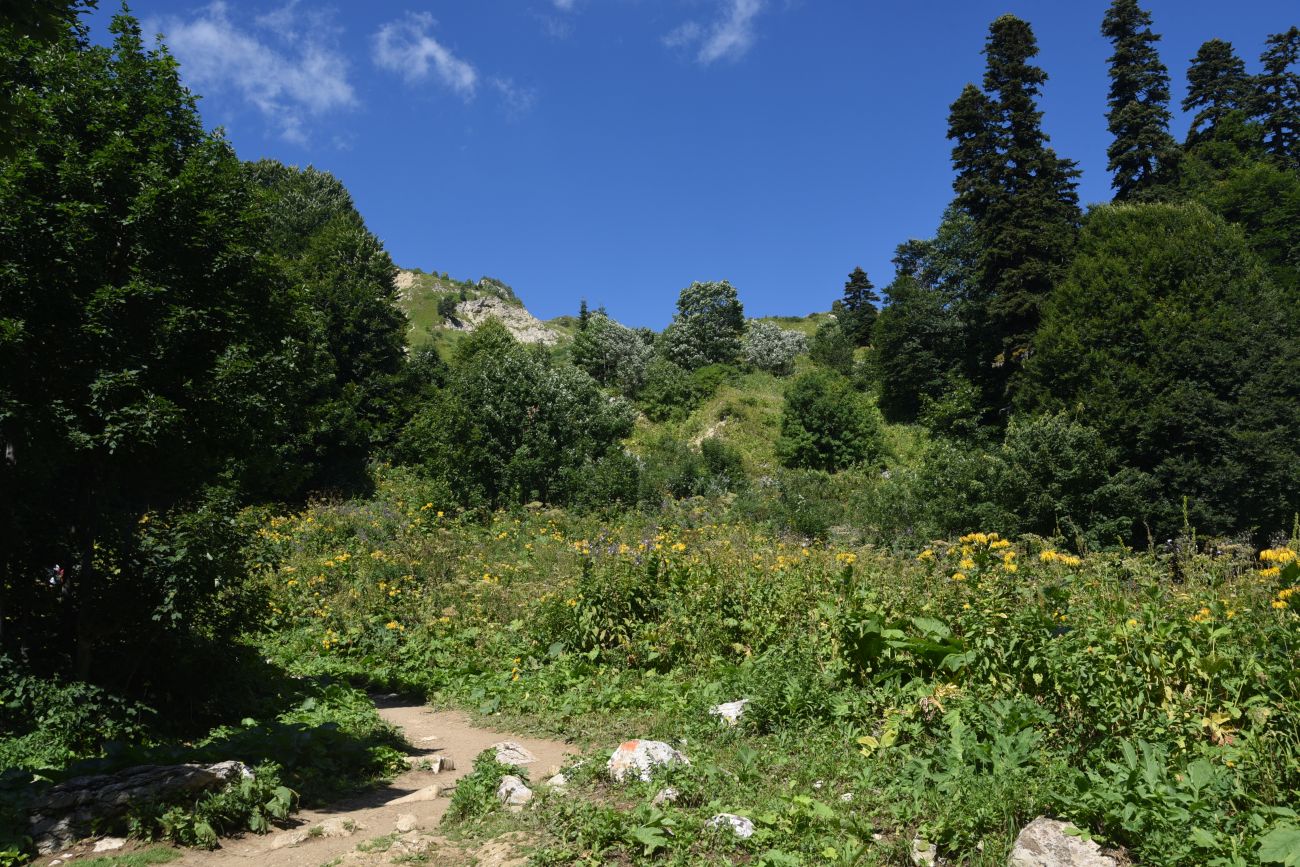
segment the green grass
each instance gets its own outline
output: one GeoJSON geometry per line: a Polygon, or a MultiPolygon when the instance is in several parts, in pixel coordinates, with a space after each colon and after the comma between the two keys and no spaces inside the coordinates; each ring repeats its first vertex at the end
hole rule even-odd
{"type": "MultiPolygon", "coordinates": [[[[537,864],[580,864],[583,857],[625,864],[899,864],[914,835],[925,836],[954,864],[1001,865],[1019,828],[1041,813],[1066,817],[1146,864],[1230,866],[1293,834],[1300,783],[1300,686],[1294,674],[1297,619],[1288,600],[1300,574],[1294,559],[1272,573],[1250,555],[1183,554],[1173,586],[1169,558],[1123,550],[1070,558],[1050,540],[979,535],[894,554],[872,544],[823,545],[784,535],[728,509],[727,500],[681,502],[664,513],[606,519],[549,511],[462,522],[424,507],[419,484],[396,476],[382,479],[376,501],[319,505],[279,520],[256,559],[271,564],[261,577],[278,613],[266,649],[301,673],[366,678],[490,716],[495,727],[518,727],[572,739],[586,757],[564,797],[539,788],[535,803],[520,814],[499,814],[485,784],[470,813],[494,817],[481,834],[514,828],[539,841],[537,864]],[[669,740],[692,759],[651,782],[614,787],[600,772],[610,749],[632,736],[669,740]],[[746,842],[704,830],[706,820],[720,811],[750,816],[760,832],[746,842]],[[752,699],[740,726],[728,729],[707,714],[712,704],[741,697],[752,699]],[[661,809],[649,803],[663,784],[680,789],[679,801],[661,809]]],[[[914,447],[915,431],[902,429],[899,449],[914,447]]]]}
{"type": "Polygon", "coordinates": [[[78,860],[74,862],[80,867],[146,867],[150,865],[165,864],[180,859],[183,853],[176,849],[168,847],[156,847],[125,854],[99,857],[86,860],[78,860]]]}

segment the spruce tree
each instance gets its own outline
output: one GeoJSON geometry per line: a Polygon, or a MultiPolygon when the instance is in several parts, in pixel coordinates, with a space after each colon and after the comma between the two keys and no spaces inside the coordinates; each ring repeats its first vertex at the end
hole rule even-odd
{"type": "Polygon", "coordinates": [[[591,316],[586,299],[584,297],[580,302],[580,306],[578,318],[578,325],[579,331],[584,331],[587,329],[591,316]]]}
{"type": "Polygon", "coordinates": [[[1151,30],[1152,16],[1139,6],[1137,0],[1113,0],[1103,20],[1101,31],[1113,44],[1114,52],[1109,59],[1110,77],[1108,128],[1114,138],[1107,151],[1117,200],[1124,200],[1148,190],[1156,183],[1175,155],[1175,143],[1168,131],[1170,88],[1168,73],[1155,48],[1160,37],[1151,30]]]}
{"type": "Polygon", "coordinates": [[[1295,68],[1300,59],[1300,27],[1293,26],[1287,31],[1269,36],[1266,42],[1267,47],[1261,56],[1262,71],[1257,81],[1258,87],[1256,112],[1264,128],[1266,151],[1290,163],[1300,162],[1300,71],[1295,68]]]}
{"type": "Polygon", "coordinates": [[[1211,39],[1201,45],[1187,72],[1188,90],[1181,106],[1184,112],[1196,111],[1191,123],[1188,135],[1188,144],[1212,138],[1230,113],[1249,110],[1253,92],[1253,84],[1241,58],[1237,56],[1231,43],[1218,39],[1211,39]]]}
{"type": "Polygon", "coordinates": [[[862,267],[856,267],[850,274],[844,286],[844,293],[837,310],[842,328],[855,345],[864,346],[870,342],[872,327],[878,312],[876,305],[881,299],[862,267]]]}
{"type": "Polygon", "coordinates": [[[989,408],[1004,406],[1010,377],[1028,353],[1029,342],[1038,324],[1041,303],[1068,262],[1079,218],[1075,178],[1079,173],[1073,161],[1060,158],[1047,144],[1036,102],[1047,73],[1030,62],[1039,52],[1030,24],[1012,15],[1003,15],[992,23],[984,51],[987,61],[982,93],[969,84],[951,108],[949,138],[955,139],[954,153],[956,204],[974,220],[979,252],[977,284],[969,298],[970,335],[967,361],[970,377],[982,387],[989,408]]]}

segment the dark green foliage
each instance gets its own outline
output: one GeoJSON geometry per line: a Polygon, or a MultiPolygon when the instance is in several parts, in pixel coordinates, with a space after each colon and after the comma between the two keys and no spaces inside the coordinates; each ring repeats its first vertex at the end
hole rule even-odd
{"type": "Polygon", "coordinates": [[[445,322],[454,320],[456,316],[458,304],[458,296],[448,293],[439,297],[437,304],[437,312],[440,318],[445,322]]]}
{"type": "Polygon", "coordinates": [[[527,780],[525,769],[497,762],[495,749],[488,749],[480,753],[475,759],[471,772],[458,780],[447,815],[454,823],[477,819],[502,807],[497,795],[497,791],[503,778],[508,775],[515,775],[527,780]]]}
{"type": "Polygon", "coordinates": [[[563,502],[577,487],[573,478],[606,456],[631,429],[632,415],[624,401],[608,399],[588,375],[570,366],[556,364],[541,350],[519,345],[501,323],[491,319],[462,343],[447,385],[406,427],[396,450],[401,461],[421,468],[433,479],[442,480],[457,503],[474,507],[494,507],[531,501],[563,502]]]}
{"type": "Polygon", "coordinates": [[[644,385],[638,395],[638,405],[651,420],[660,421],[676,418],[685,418],[696,404],[696,394],[688,371],[667,358],[657,357],[650,361],[646,369],[644,385]]]}
{"type": "Polygon", "coordinates": [[[910,421],[916,418],[925,400],[936,398],[946,390],[950,374],[959,364],[964,328],[954,309],[954,298],[943,289],[923,287],[913,277],[899,276],[887,291],[888,302],[875,323],[871,363],[879,383],[881,412],[891,421],[910,421]]]}
{"type": "Polygon", "coordinates": [[[1190,523],[1205,532],[1284,527],[1300,506],[1300,355],[1296,347],[1298,305],[1270,282],[1258,258],[1251,253],[1241,231],[1196,205],[1146,205],[1097,208],[1089,217],[1074,266],[1053,297],[1031,361],[1032,404],[1080,412],[1127,465],[1152,476],[1151,526],[1156,532],[1173,534],[1183,523],[1182,497],[1187,497],[1190,523]]]}
{"type": "Polygon", "coordinates": [[[1260,59],[1263,68],[1258,80],[1254,114],[1258,116],[1263,127],[1265,147],[1270,154],[1293,167],[1300,167],[1300,27],[1292,26],[1287,31],[1269,36],[1260,59]]]}
{"type": "Polygon", "coordinates": [[[1168,130],[1171,115],[1169,109],[1170,89],[1168,73],[1155,47],[1160,37],[1151,31],[1151,15],[1134,0],[1112,0],[1103,20],[1101,32],[1113,44],[1114,52],[1109,59],[1110,77],[1108,128],[1114,138],[1107,151],[1117,201],[1140,196],[1160,182],[1176,157],[1176,145],[1168,130]]]}
{"type": "Polygon", "coordinates": [[[844,331],[856,346],[865,346],[869,344],[880,298],[864,270],[857,266],[850,274],[845,284],[843,296],[834,306],[834,311],[844,331]]]}
{"type": "Polygon", "coordinates": [[[787,390],[777,450],[786,466],[835,472],[879,457],[884,450],[879,420],[875,410],[844,376],[829,370],[819,370],[797,377],[787,390]]]}
{"type": "Polygon", "coordinates": [[[640,499],[647,504],[655,505],[665,498],[682,498],[696,496],[713,496],[742,489],[747,483],[741,456],[737,450],[716,437],[703,439],[697,452],[682,441],[666,433],[653,438],[647,445],[643,458],[640,499]]]}
{"type": "MultiPolygon", "coordinates": [[[[113,46],[89,47],[68,36],[44,50],[14,49],[31,69],[37,127],[0,175],[0,433],[10,457],[0,464],[0,537],[17,542],[3,547],[4,614],[6,643],[26,641],[33,653],[55,666],[75,655],[79,673],[89,672],[98,648],[133,644],[139,653],[156,632],[149,615],[165,597],[164,590],[132,567],[137,523],[145,512],[169,513],[219,477],[278,492],[296,490],[305,475],[296,463],[316,422],[310,403],[328,386],[328,364],[317,344],[318,331],[292,284],[263,252],[267,228],[243,168],[223,139],[203,132],[194,105],[165,49],[146,50],[136,21],[120,15],[112,22],[113,46]],[[133,609],[132,621],[118,624],[101,611],[133,609]],[[52,587],[47,571],[57,563],[65,570],[52,587]]],[[[171,555],[183,559],[205,553],[178,547],[171,555]]]]}
{"type": "Polygon", "coordinates": [[[310,448],[299,458],[311,474],[306,486],[314,491],[327,487],[357,488],[366,485],[365,464],[372,450],[390,444],[408,412],[405,343],[407,319],[396,306],[395,267],[379,240],[366,227],[344,186],[333,176],[310,167],[302,170],[266,160],[249,165],[250,174],[264,191],[269,240],[290,279],[294,281],[313,310],[321,338],[332,362],[332,376],[326,393],[316,396],[316,419],[310,448]]]}
{"type": "Polygon", "coordinates": [[[1039,51],[1029,24],[1013,15],[1004,15],[992,22],[984,51],[987,61],[982,91],[969,84],[951,108],[948,137],[953,140],[956,204],[974,220],[978,254],[978,281],[969,298],[972,307],[968,335],[968,374],[984,392],[986,404],[994,408],[1005,406],[1007,385],[1022,363],[1040,318],[1040,307],[1069,260],[1079,214],[1074,180],[1079,174],[1072,161],[1061,159],[1048,146],[1036,101],[1047,74],[1030,62],[1039,51]]]}
{"type": "Polygon", "coordinates": [[[1143,478],[1131,471],[1120,471],[1113,450],[1106,445],[1096,430],[1063,414],[1016,418],[1008,426],[1000,453],[1002,470],[996,484],[996,498],[1005,510],[1019,518],[1017,530],[1049,537],[1061,535],[1072,543],[1085,540],[1105,545],[1132,538],[1136,520],[1142,517],[1143,478]]]}
{"type": "Polygon", "coordinates": [[[837,372],[847,375],[852,371],[854,360],[854,340],[851,334],[837,318],[821,323],[809,344],[809,356],[815,362],[837,372]]]}
{"type": "Polygon", "coordinates": [[[1188,144],[1217,137],[1223,122],[1233,113],[1248,114],[1253,107],[1254,86],[1241,58],[1237,56],[1231,43],[1218,39],[1211,39],[1201,45],[1187,72],[1188,89],[1181,106],[1184,112],[1196,111],[1191,123],[1188,135],[1188,144]]]}

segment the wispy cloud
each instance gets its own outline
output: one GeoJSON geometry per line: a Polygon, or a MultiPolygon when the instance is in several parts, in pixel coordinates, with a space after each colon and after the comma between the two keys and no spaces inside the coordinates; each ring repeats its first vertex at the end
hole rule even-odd
{"type": "Polygon", "coordinates": [[[492,86],[499,94],[502,106],[508,118],[515,119],[530,112],[536,103],[537,94],[535,89],[516,84],[512,79],[503,77],[493,77],[491,81],[492,86]]]}
{"type": "Polygon", "coordinates": [[[285,139],[301,144],[307,142],[309,122],[328,113],[355,105],[356,97],[348,76],[347,59],[334,47],[336,32],[320,14],[300,12],[296,0],[256,19],[251,27],[231,21],[226,3],[218,0],[189,18],[170,16],[149,23],[151,29],[163,31],[170,50],[178,58],[186,84],[197,92],[214,95],[232,93],[256,107],[285,139]]]}
{"type": "Polygon", "coordinates": [[[707,28],[694,21],[688,21],[666,34],[661,41],[669,48],[694,48],[696,61],[705,66],[722,59],[737,60],[745,55],[754,43],[756,19],[764,9],[764,0],[721,0],[720,16],[707,28]]]}
{"type": "Polygon", "coordinates": [[[443,84],[467,100],[472,99],[477,89],[479,74],[473,65],[455,55],[429,33],[435,22],[430,14],[411,12],[403,18],[385,24],[375,33],[373,57],[375,63],[382,68],[401,74],[410,83],[417,83],[433,75],[443,84]]]}
{"type": "Polygon", "coordinates": [[[577,0],[552,0],[553,7],[565,12],[571,11],[577,6],[577,0]]]}

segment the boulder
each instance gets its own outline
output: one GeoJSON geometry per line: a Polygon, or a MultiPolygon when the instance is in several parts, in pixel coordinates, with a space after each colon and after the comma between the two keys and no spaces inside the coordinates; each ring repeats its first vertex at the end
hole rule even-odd
{"type": "Polygon", "coordinates": [[[912,842],[910,853],[911,863],[917,867],[936,867],[937,861],[937,852],[934,844],[920,837],[916,837],[912,842]]]}
{"type": "Polygon", "coordinates": [[[735,726],[743,715],[750,700],[746,698],[734,701],[720,704],[709,709],[709,714],[718,717],[728,725],[735,726]]]}
{"type": "Polygon", "coordinates": [[[235,780],[252,776],[252,770],[238,761],[227,761],[209,765],[191,764],[161,766],[155,765],[134,766],[115,773],[73,778],[51,787],[31,804],[29,820],[29,832],[40,854],[47,855],[87,835],[95,825],[120,817],[133,807],[150,803],[168,802],[183,796],[187,798],[202,791],[218,789],[235,780]]]}
{"type": "Polygon", "coordinates": [[[1008,862],[1009,867],[1118,867],[1118,860],[1103,853],[1099,845],[1078,835],[1078,830],[1068,823],[1040,816],[1034,820],[1021,831],[1016,840],[1008,862]]]}
{"type": "Polygon", "coordinates": [[[728,829],[737,837],[741,839],[748,839],[754,834],[755,826],[751,820],[742,816],[726,813],[714,815],[706,824],[707,829],[728,829]]]}
{"type": "Polygon", "coordinates": [[[634,739],[624,742],[613,752],[607,766],[608,773],[615,782],[623,782],[632,777],[647,782],[651,780],[655,769],[676,764],[690,765],[689,758],[666,743],[658,741],[634,739]]]}
{"type": "Polygon", "coordinates": [[[418,819],[414,814],[406,813],[398,816],[395,823],[395,831],[398,833],[406,833],[415,830],[418,825],[418,819]]]}
{"type": "Polygon", "coordinates": [[[521,807],[532,799],[533,793],[520,777],[512,775],[507,775],[502,778],[497,791],[497,798],[505,805],[511,807],[521,807]]]}
{"type": "Polygon", "coordinates": [[[499,763],[517,767],[535,762],[536,758],[532,753],[519,743],[511,741],[503,741],[493,745],[496,755],[496,759],[499,763]]]}

